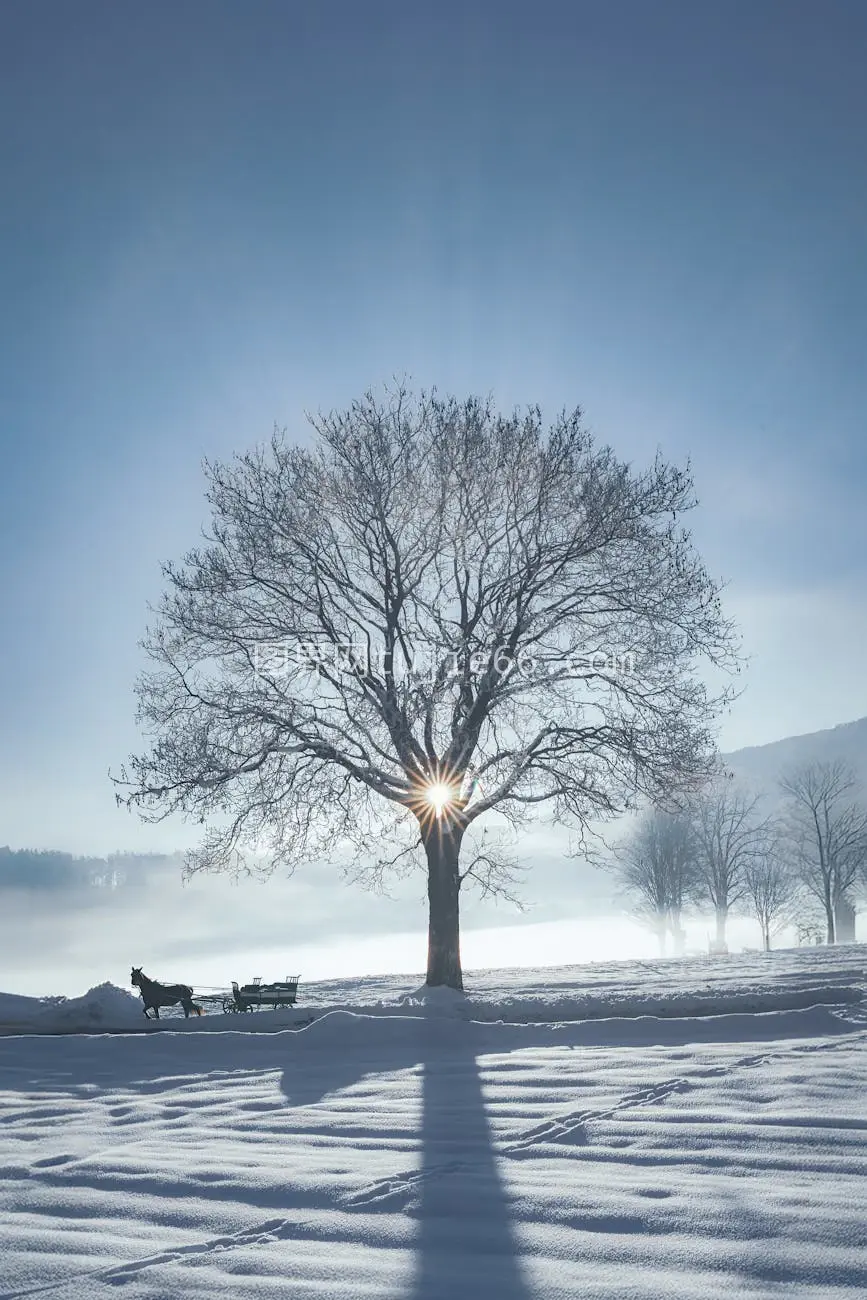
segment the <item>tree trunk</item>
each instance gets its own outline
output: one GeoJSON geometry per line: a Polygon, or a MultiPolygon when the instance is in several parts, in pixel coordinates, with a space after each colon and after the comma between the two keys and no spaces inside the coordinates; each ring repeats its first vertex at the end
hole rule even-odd
{"type": "Polygon", "coordinates": [[[667,916],[664,914],[659,917],[657,928],[657,933],[661,958],[665,958],[666,954],[667,928],[667,916]]]}
{"type": "Polygon", "coordinates": [[[459,914],[459,856],[462,830],[443,825],[443,819],[439,817],[434,824],[423,832],[428,869],[429,928],[426,985],[431,986],[446,986],[462,992],[463,987],[460,954],[459,914]]]}
{"type": "Polygon", "coordinates": [[[827,928],[826,931],[826,943],[833,946],[836,942],[835,914],[833,905],[828,897],[825,901],[826,921],[827,928]]]}
{"type": "Polygon", "coordinates": [[[764,924],[762,928],[764,952],[769,952],[771,949],[770,929],[768,924],[764,924]]]}
{"type": "Polygon", "coordinates": [[[671,914],[670,922],[672,935],[673,949],[674,956],[680,957],[684,956],[686,935],[681,925],[679,911],[671,914]]]}
{"type": "Polygon", "coordinates": [[[726,949],[726,939],[727,909],[716,908],[716,944],[718,949],[726,949]]]}

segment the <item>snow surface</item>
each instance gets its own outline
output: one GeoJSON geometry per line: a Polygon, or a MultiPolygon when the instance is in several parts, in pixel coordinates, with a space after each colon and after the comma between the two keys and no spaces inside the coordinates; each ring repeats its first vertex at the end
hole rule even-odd
{"type": "Polygon", "coordinates": [[[33,1295],[100,1300],[122,1284],[127,1297],[296,1298],[300,1300],[632,1300],[796,1297],[812,1300],[862,1300],[867,1291],[867,949],[856,946],[682,963],[666,962],[471,975],[468,997],[391,978],[303,987],[301,1008],[146,1025],[139,1001],[107,984],[78,999],[0,999],[0,1206],[0,1300],[33,1295]],[[281,1016],[311,1017],[305,1028],[281,1028],[281,1016]]]}

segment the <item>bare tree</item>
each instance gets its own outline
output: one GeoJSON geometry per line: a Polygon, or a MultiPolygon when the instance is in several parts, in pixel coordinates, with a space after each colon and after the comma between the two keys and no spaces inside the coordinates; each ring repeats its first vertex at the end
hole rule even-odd
{"type": "Polygon", "coordinates": [[[459,907],[461,841],[477,819],[495,809],[516,826],[544,809],[577,828],[623,810],[640,794],[652,798],[705,780],[713,751],[712,723],[733,692],[711,696],[697,670],[704,660],[731,670],[739,660],[731,624],[721,614],[718,588],[701,564],[679,517],[695,504],[689,472],[657,461],[639,473],[593,442],[577,411],[561,415],[546,433],[539,408],[503,417],[484,401],[413,397],[401,387],[380,399],[369,393],[345,412],[309,417],[316,439],[311,447],[292,446],[283,435],[227,465],[206,464],[213,523],[203,546],[163,571],[169,587],[145,645],[156,666],[138,683],[139,719],[152,747],[120,772],[121,799],[152,821],[179,812],[209,825],[202,848],[188,857],[187,871],[242,869],[249,841],[267,842],[271,868],[349,851],[372,860],[416,840],[424,853],[429,907],[427,982],[460,988],[459,907]]]}
{"type": "Polygon", "coordinates": [[[764,951],[770,951],[772,938],[790,921],[794,919],[793,907],[797,892],[797,881],[787,859],[784,844],[778,837],[766,835],[758,852],[752,854],[745,867],[743,878],[746,896],[761,927],[764,951]]]}
{"type": "Polygon", "coordinates": [[[762,797],[734,787],[727,776],[719,775],[692,801],[691,810],[695,836],[699,891],[697,901],[710,903],[715,912],[717,949],[724,950],[726,943],[726,926],[729,912],[743,900],[747,891],[746,872],[758,852],[767,828],[767,820],[760,820],[758,813],[762,797]]]}
{"type": "Polygon", "coordinates": [[[824,942],[825,928],[823,914],[817,911],[814,898],[809,900],[812,906],[802,908],[801,903],[807,901],[803,895],[798,901],[793,916],[799,946],[819,946],[824,942]]]}
{"type": "Polygon", "coordinates": [[[860,786],[853,768],[841,761],[831,763],[815,762],[790,771],[781,778],[780,786],[785,798],[787,814],[785,824],[796,873],[804,889],[819,902],[825,914],[827,943],[832,944],[836,941],[836,913],[839,902],[846,899],[858,880],[867,851],[867,811],[856,799],[860,786]]]}
{"type": "Polygon", "coordinates": [[[682,910],[696,886],[694,830],[687,815],[653,808],[644,814],[634,831],[615,850],[612,866],[624,890],[633,902],[635,914],[651,926],[658,938],[661,955],[665,955],[667,934],[671,933],[676,954],[683,948],[682,910]]]}

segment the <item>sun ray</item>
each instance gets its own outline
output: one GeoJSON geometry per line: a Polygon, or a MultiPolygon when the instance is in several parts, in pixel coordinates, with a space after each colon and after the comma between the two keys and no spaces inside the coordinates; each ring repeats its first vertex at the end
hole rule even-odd
{"type": "Polygon", "coordinates": [[[447,822],[455,818],[466,804],[460,777],[444,768],[440,768],[420,774],[414,785],[411,806],[422,825],[428,825],[435,821],[447,822]]]}

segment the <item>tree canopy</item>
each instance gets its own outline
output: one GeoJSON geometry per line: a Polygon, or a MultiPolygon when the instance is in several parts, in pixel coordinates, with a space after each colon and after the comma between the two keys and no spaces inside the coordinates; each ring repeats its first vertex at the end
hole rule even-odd
{"type": "Polygon", "coordinates": [[[269,865],[288,867],[351,847],[374,858],[411,830],[426,850],[431,916],[450,917],[429,944],[428,981],[460,984],[456,918],[461,839],[478,818],[494,810],[517,825],[541,809],[575,827],[620,812],[641,794],[654,801],[701,782],[713,766],[715,718],[732,694],[728,688],[713,696],[699,672],[707,663],[730,670],[738,663],[734,632],[681,518],[695,505],[690,472],[656,459],[638,471],[592,439],[577,408],[545,427],[538,407],[501,416],[489,401],[409,394],[401,385],[380,398],[370,392],[345,411],[311,417],[312,445],[294,445],[284,433],[228,464],[206,464],[212,521],[204,545],[163,570],[168,587],[146,645],[155,666],[138,684],[139,720],[152,745],[120,774],[125,799],[147,818],[182,812],[207,824],[203,846],[189,858],[190,870],[238,867],[250,845],[265,846],[269,865]]]}

